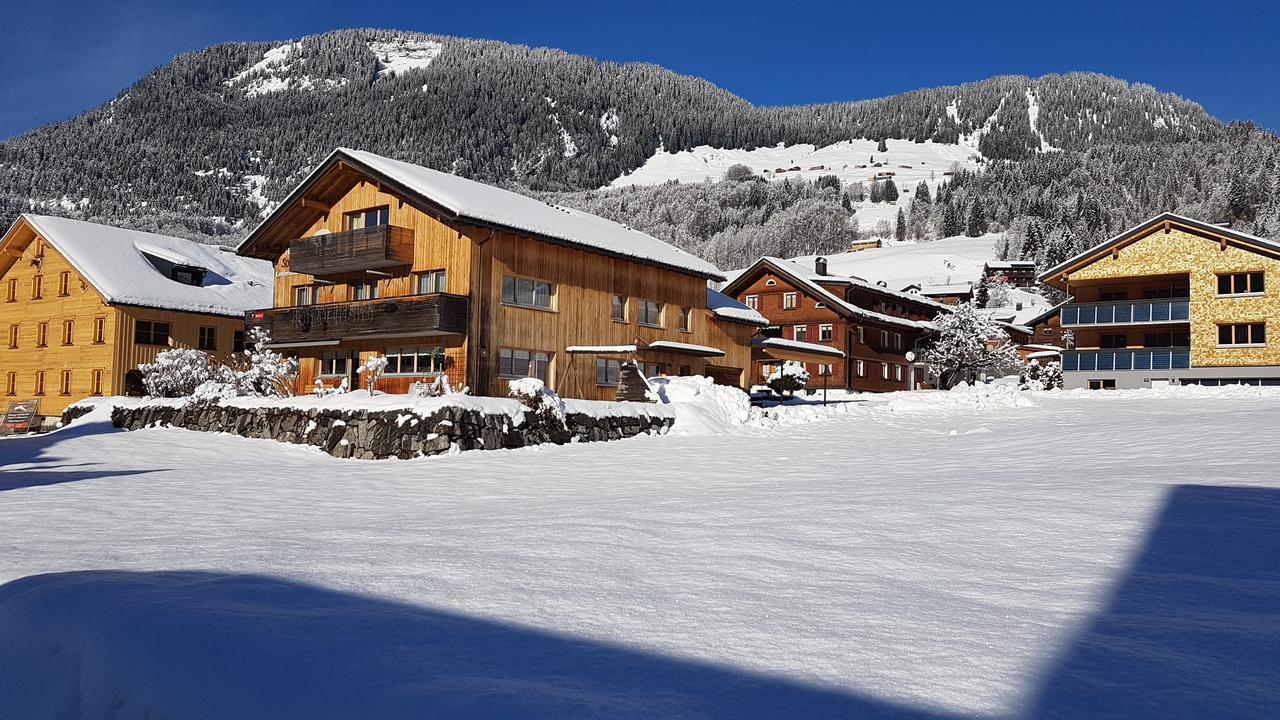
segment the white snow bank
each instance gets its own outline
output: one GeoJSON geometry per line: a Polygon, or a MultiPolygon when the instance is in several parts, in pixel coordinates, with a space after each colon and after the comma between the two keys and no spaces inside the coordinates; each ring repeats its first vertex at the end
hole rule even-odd
{"type": "Polygon", "coordinates": [[[377,67],[375,73],[376,80],[406,73],[412,70],[425,69],[440,54],[442,47],[441,43],[433,41],[417,41],[405,39],[399,39],[389,42],[372,42],[367,45],[377,58],[377,67]]]}

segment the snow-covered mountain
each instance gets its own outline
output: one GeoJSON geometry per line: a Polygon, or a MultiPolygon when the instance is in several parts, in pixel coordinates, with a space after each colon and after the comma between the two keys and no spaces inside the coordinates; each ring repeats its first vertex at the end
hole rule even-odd
{"type": "MultiPolygon", "coordinates": [[[[555,50],[392,30],[355,29],[272,43],[229,43],[181,56],[144,77],[101,108],[0,143],[0,222],[31,209],[221,241],[236,239],[312,165],[338,145],[358,147],[467,176],[535,191],[588,192],[606,187],[719,177],[714,172],[735,158],[779,180],[834,174],[844,183],[870,173],[872,150],[884,139],[902,190],[921,178],[933,183],[953,164],[998,177],[1000,187],[976,192],[1018,199],[998,207],[994,220],[1006,226],[1023,214],[1056,214],[1082,187],[1097,191],[1112,177],[1130,184],[1138,171],[1161,173],[1161,179],[1127,193],[1094,192],[1103,210],[1121,217],[1204,202],[1244,164],[1251,174],[1248,201],[1261,208],[1275,193],[1251,176],[1274,176],[1274,138],[1248,128],[1234,134],[1192,101],[1097,74],[1003,76],[964,85],[924,89],[880,99],[791,107],[757,107],[701,79],[681,76],[654,65],[608,63],[555,50]],[[1232,147],[1249,159],[1237,164],[1232,147]]],[[[881,219],[859,207],[864,230],[881,219]]],[[[832,89],[832,96],[857,96],[854,85],[832,89]]]]}

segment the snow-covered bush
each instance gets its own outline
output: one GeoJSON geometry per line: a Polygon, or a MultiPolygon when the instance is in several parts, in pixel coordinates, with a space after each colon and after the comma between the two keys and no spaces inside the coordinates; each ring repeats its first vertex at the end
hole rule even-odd
{"type": "Polygon", "coordinates": [[[1019,388],[1023,390],[1043,390],[1060,389],[1064,386],[1061,365],[1058,361],[1051,361],[1042,367],[1037,359],[1031,359],[1022,369],[1019,378],[1019,388]]]}
{"type": "Polygon", "coordinates": [[[227,366],[230,370],[225,381],[234,385],[236,395],[247,396],[274,396],[285,397],[292,396],[299,372],[297,358],[290,358],[268,348],[271,334],[257,326],[248,329],[246,348],[243,353],[232,357],[227,366]]]}
{"type": "Polygon", "coordinates": [[[388,365],[388,359],[384,356],[375,355],[368,358],[358,369],[358,373],[362,376],[367,387],[370,395],[374,395],[378,381],[388,365]]]}
{"type": "Polygon", "coordinates": [[[313,394],[317,397],[327,397],[335,395],[344,394],[350,391],[350,383],[349,378],[344,376],[336,387],[330,388],[325,386],[323,380],[318,378],[315,380],[313,394]]]}
{"type": "Polygon", "coordinates": [[[777,395],[790,394],[806,389],[809,379],[809,374],[804,364],[797,361],[785,361],[770,374],[765,382],[777,395]]]}
{"type": "Polygon", "coordinates": [[[195,389],[219,376],[218,367],[204,351],[190,349],[171,349],[160,352],[152,363],[141,364],[138,368],[142,375],[144,386],[148,395],[154,397],[184,397],[192,395],[195,389]]]}
{"type": "Polygon", "coordinates": [[[988,280],[986,285],[988,301],[985,307],[992,308],[1002,308],[1010,305],[1010,295],[1014,287],[1010,284],[1005,276],[997,276],[988,280]]]}
{"type": "Polygon", "coordinates": [[[509,381],[508,392],[509,396],[518,401],[525,407],[537,414],[551,415],[563,420],[565,413],[565,405],[561,398],[552,390],[546,387],[541,379],[529,377],[509,381]]]}
{"type": "Polygon", "coordinates": [[[973,303],[957,305],[953,313],[941,313],[934,320],[936,330],[923,354],[923,360],[938,378],[940,387],[949,388],[962,381],[974,381],[981,372],[1001,376],[1011,373],[1018,367],[1018,356],[1014,345],[1001,325],[985,314],[979,312],[973,303]]]}
{"type": "Polygon", "coordinates": [[[214,403],[239,396],[238,388],[234,382],[229,382],[224,379],[211,379],[202,383],[193,390],[191,394],[192,401],[198,403],[214,403]]]}

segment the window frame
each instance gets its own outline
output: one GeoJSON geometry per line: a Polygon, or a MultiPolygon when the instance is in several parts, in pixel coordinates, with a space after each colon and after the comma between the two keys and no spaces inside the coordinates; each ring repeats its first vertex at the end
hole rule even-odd
{"type": "Polygon", "coordinates": [[[616,388],[620,383],[622,361],[615,358],[596,358],[596,385],[599,387],[612,387],[616,388]],[[615,375],[614,380],[609,383],[609,377],[612,371],[615,375]],[[602,378],[602,370],[604,370],[603,380],[602,378]]]}
{"type": "Polygon", "coordinates": [[[74,343],[74,319],[63,319],[62,338],[62,346],[72,346],[74,343]]]}
{"type": "Polygon", "coordinates": [[[798,309],[798,292],[783,292],[782,310],[793,310],[798,309]]]}
{"type": "Polygon", "coordinates": [[[692,308],[681,306],[679,310],[677,328],[679,332],[689,333],[692,332],[692,308]]]}
{"type": "Polygon", "coordinates": [[[443,374],[447,371],[448,357],[445,345],[414,345],[412,346],[389,347],[384,349],[383,355],[388,361],[387,369],[382,374],[387,377],[435,377],[443,374]],[[430,369],[419,369],[419,359],[425,356],[429,358],[430,369]],[[404,370],[404,358],[412,358],[414,365],[412,370],[404,370]]]}
{"type": "Polygon", "coordinates": [[[552,365],[554,353],[548,351],[529,348],[500,347],[498,354],[498,378],[505,380],[515,380],[533,377],[542,380],[545,385],[550,386],[552,365]],[[517,355],[523,353],[524,373],[516,372],[517,355]],[[507,366],[504,371],[504,362],[507,366]],[[505,359],[504,355],[510,359],[505,359]]]}
{"type": "Polygon", "coordinates": [[[611,322],[628,323],[629,297],[618,293],[613,293],[611,299],[611,322]]]}
{"type": "Polygon", "coordinates": [[[43,274],[36,274],[32,276],[31,289],[31,299],[36,300],[43,299],[43,274]]]}
{"type": "Polygon", "coordinates": [[[797,324],[792,326],[792,340],[799,342],[808,342],[808,324],[797,324]]]}
{"type": "Polygon", "coordinates": [[[105,344],[106,316],[97,316],[94,318],[93,335],[92,344],[105,344]]]}
{"type": "Polygon", "coordinates": [[[48,322],[39,322],[37,326],[36,343],[35,347],[42,348],[47,347],[47,332],[48,322]]]}
{"type": "Polygon", "coordinates": [[[293,286],[292,298],[294,307],[303,307],[318,304],[318,295],[317,286],[312,284],[302,284],[293,286]],[[305,302],[300,301],[301,295],[307,297],[305,302]]]}
{"type": "Polygon", "coordinates": [[[103,373],[103,369],[91,369],[91,377],[90,396],[101,396],[103,393],[102,385],[103,373]]]}
{"type": "Polygon", "coordinates": [[[244,352],[246,348],[246,331],[242,329],[233,330],[233,353],[240,354],[244,352]]]}
{"type": "Polygon", "coordinates": [[[217,351],[217,330],[216,326],[202,326],[198,327],[197,349],[208,351],[217,351]]]}
{"type": "Polygon", "coordinates": [[[17,392],[17,371],[9,371],[6,376],[6,390],[5,394],[8,396],[16,396],[17,392]]]}
{"type": "Polygon", "coordinates": [[[9,278],[7,282],[6,297],[6,302],[17,302],[17,292],[18,280],[15,276],[14,278],[9,278]]]}
{"type": "Polygon", "coordinates": [[[881,376],[882,380],[889,380],[889,364],[885,362],[881,362],[881,376]]]}
{"type": "Polygon", "coordinates": [[[379,227],[390,225],[390,205],[386,204],[343,213],[343,231],[348,231],[379,227]],[[378,222],[372,225],[367,223],[368,216],[376,213],[378,222]],[[361,221],[358,226],[354,222],[357,218],[361,221]]]}
{"type": "Polygon", "coordinates": [[[834,339],[834,324],[830,323],[820,323],[818,327],[818,342],[832,342],[834,339]]]}
{"type": "Polygon", "coordinates": [[[1266,294],[1265,285],[1265,271],[1245,271],[1239,272],[1217,273],[1217,298],[1251,297],[1262,296],[1266,294]],[[1223,283],[1224,279],[1228,286],[1228,292],[1223,292],[1223,283]],[[1243,280],[1244,289],[1240,289],[1239,280],[1243,280]]]}
{"type": "Polygon", "coordinates": [[[657,301],[642,299],[637,299],[637,324],[641,326],[660,329],[664,327],[664,320],[665,304],[657,301]],[[655,319],[651,321],[646,320],[651,309],[655,319]]]}
{"type": "Polygon", "coordinates": [[[865,360],[855,358],[854,362],[855,372],[856,377],[866,377],[865,360]]]}
{"type": "Polygon", "coordinates": [[[35,390],[33,394],[37,396],[45,396],[45,370],[38,370],[35,374],[35,390]]]}
{"type": "Polygon", "coordinates": [[[20,345],[20,333],[21,323],[12,323],[9,327],[8,340],[7,349],[17,349],[20,345]]]}
{"type": "Polygon", "coordinates": [[[1229,323],[1217,323],[1218,335],[1218,348],[1259,348],[1267,346],[1266,337],[1266,321],[1259,322],[1229,323]],[[1223,331],[1229,332],[1229,339],[1233,342],[1223,343],[1223,331]],[[1240,341],[1240,329],[1244,329],[1245,339],[1244,343],[1240,341]]]}
{"type": "Polygon", "coordinates": [[[551,312],[556,311],[556,285],[550,282],[527,276],[504,274],[502,280],[501,297],[501,304],[507,306],[551,312]],[[529,283],[530,302],[521,302],[522,289],[519,284],[523,282],[529,283]],[[547,305],[538,304],[540,286],[546,286],[547,305]]]}
{"type": "Polygon", "coordinates": [[[70,294],[70,271],[61,271],[59,275],[59,286],[58,297],[68,297],[70,294]]]}
{"type": "Polygon", "coordinates": [[[415,294],[421,295],[434,294],[438,294],[446,292],[447,282],[447,269],[436,269],[415,273],[414,286],[415,294]],[[425,280],[431,289],[424,291],[422,286],[425,280]]]}
{"type": "Polygon", "coordinates": [[[759,310],[759,295],[746,295],[744,298],[744,304],[749,308],[755,310],[759,310]]]}
{"type": "Polygon", "coordinates": [[[144,320],[135,320],[134,333],[134,345],[169,346],[172,336],[172,327],[170,322],[144,320]],[[159,327],[164,327],[163,342],[156,342],[159,327]],[[146,331],[142,331],[145,323],[146,331]]]}
{"type": "Polygon", "coordinates": [[[59,384],[59,396],[68,396],[72,394],[72,371],[69,369],[63,369],[60,371],[59,384]]]}

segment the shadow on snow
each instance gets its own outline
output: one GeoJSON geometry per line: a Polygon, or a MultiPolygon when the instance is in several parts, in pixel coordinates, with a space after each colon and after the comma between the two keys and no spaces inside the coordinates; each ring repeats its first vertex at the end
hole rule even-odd
{"type": "Polygon", "coordinates": [[[155,469],[98,471],[90,469],[100,464],[91,462],[68,462],[66,457],[53,454],[53,448],[60,443],[86,436],[116,431],[108,421],[74,423],[58,431],[36,435],[9,437],[0,442],[0,492],[101,478],[131,476],[163,471],[155,469]],[[23,467],[13,468],[20,463],[23,467]]]}

